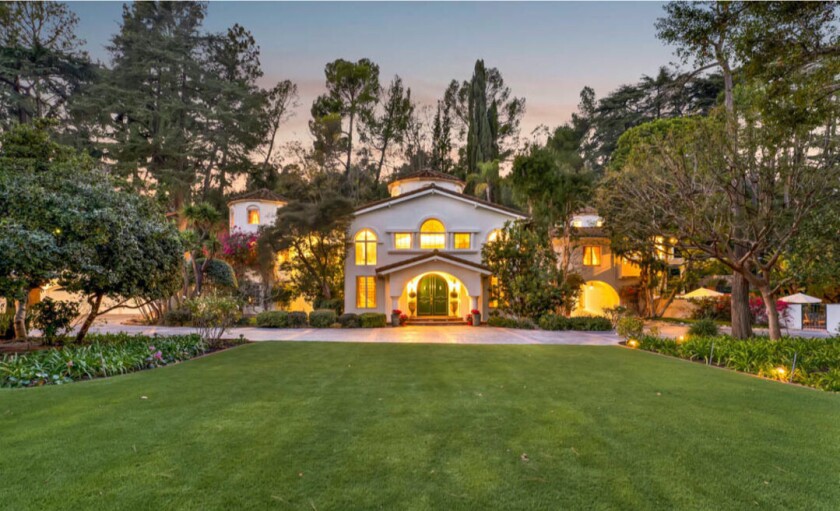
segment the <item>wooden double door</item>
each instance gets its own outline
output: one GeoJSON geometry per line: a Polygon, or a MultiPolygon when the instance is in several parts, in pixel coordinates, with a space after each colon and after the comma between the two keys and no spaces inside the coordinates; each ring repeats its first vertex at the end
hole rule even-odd
{"type": "Polygon", "coordinates": [[[449,287],[446,281],[443,277],[432,274],[424,277],[419,281],[417,293],[417,312],[418,316],[444,316],[448,315],[449,294],[449,287]]]}

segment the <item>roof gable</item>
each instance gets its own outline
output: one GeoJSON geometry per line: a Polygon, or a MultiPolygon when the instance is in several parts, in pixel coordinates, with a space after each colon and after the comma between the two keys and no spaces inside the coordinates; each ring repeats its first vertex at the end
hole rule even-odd
{"type": "Polygon", "coordinates": [[[488,275],[491,273],[490,269],[484,265],[463,259],[459,257],[441,252],[436,249],[431,252],[397,262],[376,268],[376,274],[383,275],[422,264],[431,261],[439,261],[464,267],[475,270],[488,275]]]}
{"type": "Polygon", "coordinates": [[[358,216],[397,204],[430,195],[442,195],[486,209],[498,212],[517,219],[524,219],[528,216],[515,209],[507,207],[464,194],[456,192],[439,187],[434,184],[429,184],[431,185],[396,196],[369,203],[360,207],[355,210],[355,215],[358,216]]]}

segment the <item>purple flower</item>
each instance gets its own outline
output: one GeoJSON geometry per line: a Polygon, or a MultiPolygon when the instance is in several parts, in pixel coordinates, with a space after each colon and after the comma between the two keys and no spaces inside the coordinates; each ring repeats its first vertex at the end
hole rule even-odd
{"type": "Polygon", "coordinates": [[[158,360],[162,360],[162,353],[161,351],[157,351],[154,355],[154,357],[158,360]]]}

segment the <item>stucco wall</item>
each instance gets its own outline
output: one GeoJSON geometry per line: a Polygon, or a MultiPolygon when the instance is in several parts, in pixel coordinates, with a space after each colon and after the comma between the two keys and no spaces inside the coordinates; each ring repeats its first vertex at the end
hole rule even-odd
{"type": "MultiPolygon", "coordinates": [[[[444,194],[437,193],[417,197],[356,216],[348,231],[348,247],[345,265],[345,311],[357,313],[366,312],[390,312],[392,305],[390,296],[401,296],[396,290],[386,290],[386,278],[376,278],[376,309],[356,309],[356,276],[377,276],[376,268],[407,260],[432,251],[420,249],[417,235],[423,222],[432,218],[439,220],[444,224],[446,231],[446,248],[439,251],[476,263],[481,263],[481,248],[493,230],[502,228],[505,222],[516,219],[514,214],[488,209],[483,206],[444,194]],[[377,237],[377,258],[375,266],[356,266],[353,239],[355,234],[365,228],[371,229],[377,237]],[[413,233],[413,248],[409,250],[398,250],[394,248],[394,235],[398,232],[413,233]],[[471,248],[467,250],[453,249],[453,232],[471,233],[471,248]]],[[[416,274],[428,271],[418,268],[416,274]]]]}
{"type": "Polygon", "coordinates": [[[229,219],[231,232],[235,229],[243,232],[254,233],[258,231],[261,226],[272,225],[276,219],[277,209],[285,205],[285,203],[272,201],[258,200],[246,200],[234,202],[229,205],[229,219]],[[248,224],[248,210],[252,208],[257,208],[260,212],[260,224],[248,224]]]}

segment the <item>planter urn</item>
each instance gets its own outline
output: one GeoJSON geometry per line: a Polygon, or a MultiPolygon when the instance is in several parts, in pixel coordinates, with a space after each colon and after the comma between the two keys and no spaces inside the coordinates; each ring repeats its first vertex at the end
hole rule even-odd
{"type": "Polygon", "coordinates": [[[472,313],[472,317],[473,323],[472,321],[472,326],[480,326],[481,322],[481,314],[482,313],[478,312],[476,313],[472,313]]]}

